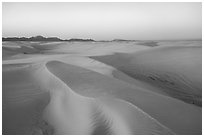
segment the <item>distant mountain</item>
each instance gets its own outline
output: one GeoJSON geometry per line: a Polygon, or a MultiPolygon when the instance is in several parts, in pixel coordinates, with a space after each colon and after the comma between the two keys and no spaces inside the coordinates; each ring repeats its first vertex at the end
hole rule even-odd
{"type": "Polygon", "coordinates": [[[64,41],[56,37],[48,37],[48,38],[41,36],[36,36],[34,37],[27,38],[25,37],[12,37],[2,38],[2,41],[64,41]]]}
{"type": "Polygon", "coordinates": [[[2,41],[72,41],[70,42],[77,41],[84,41],[82,42],[87,41],[95,41],[91,39],[78,39],[76,38],[67,40],[63,40],[57,37],[46,37],[48,38],[39,35],[39,36],[32,37],[28,38],[24,37],[10,37],[4,38],[3,36],[2,41]]]}

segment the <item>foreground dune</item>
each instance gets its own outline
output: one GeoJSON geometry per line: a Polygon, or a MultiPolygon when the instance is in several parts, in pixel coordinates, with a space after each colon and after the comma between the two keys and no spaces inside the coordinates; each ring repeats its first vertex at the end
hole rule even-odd
{"type": "Polygon", "coordinates": [[[4,44],[3,51],[2,86],[2,128],[3,134],[186,134],[202,134],[202,108],[200,107],[202,102],[201,90],[201,48],[197,46],[193,47],[191,43],[189,46],[152,47],[132,46],[136,43],[121,43],[116,46],[117,42],[109,43],[105,47],[103,43],[74,43],[58,42],[54,43],[32,42],[23,42],[15,43],[9,42],[4,44]],[[112,54],[116,52],[121,52],[123,53],[112,54]]]}
{"type": "Polygon", "coordinates": [[[142,89],[138,87],[132,86],[129,84],[116,79],[95,73],[86,69],[58,62],[54,63],[47,64],[49,70],[58,77],[70,86],[75,91],[80,94],[86,96],[96,97],[101,96],[109,97],[111,96],[125,100],[137,106],[159,121],[159,122],[168,127],[178,134],[199,134],[201,126],[201,108],[193,106],[194,105],[189,105],[178,100],[171,98],[158,94],[153,93],[150,91],[145,90],[147,89],[142,89]]]}
{"type": "MultiPolygon", "coordinates": [[[[9,91],[2,95],[4,96],[3,103],[3,128],[4,134],[10,133],[15,134],[55,134],[170,134],[174,133],[147,114],[138,108],[124,101],[107,97],[107,98],[96,99],[84,97],[75,93],[64,83],[60,79],[54,75],[43,65],[33,65],[25,64],[23,65],[16,65],[12,71],[9,66],[6,66],[4,73],[4,79],[3,81],[7,83],[4,87],[4,90],[9,91]],[[19,116],[12,112],[14,111],[19,112],[19,116]],[[17,94],[11,94],[11,92],[15,92],[17,94]],[[12,78],[16,76],[16,80],[12,78]],[[30,84],[31,80],[33,84],[30,84]]],[[[52,65],[55,64],[55,62],[51,62],[52,65]]]]}

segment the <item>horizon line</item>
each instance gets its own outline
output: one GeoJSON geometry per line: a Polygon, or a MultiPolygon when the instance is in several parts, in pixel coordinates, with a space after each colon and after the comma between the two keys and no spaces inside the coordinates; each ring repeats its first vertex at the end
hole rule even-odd
{"type": "Polygon", "coordinates": [[[175,39],[130,39],[116,38],[109,40],[106,39],[96,40],[92,38],[78,38],[74,37],[66,39],[61,38],[57,36],[50,36],[46,37],[48,36],[38,35],[34,35],[36,36],[28,36],[30,37],[22,36],[8,36],[6,37],[2,36],[2,38],[15,38],[13,37],[18,38],[30,38],[40,36],[46,38],[57,38],[61,40],[65,40],[78,39],[88,40],[89,39],[96,41],[112,41],[117,40],[132,41],[137,41],[144,40],[151,41],[149,40],[156,41],[171,40],[202,40],[202,38],[189,38],[175,39]]]}

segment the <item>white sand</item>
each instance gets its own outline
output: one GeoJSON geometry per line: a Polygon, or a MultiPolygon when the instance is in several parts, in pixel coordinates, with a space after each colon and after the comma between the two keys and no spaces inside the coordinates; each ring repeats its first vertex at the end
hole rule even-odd
{"type": "Polygon", "coordinates": [[[3,122],[3,134],[201,134],[202,122],[201,107],[195,106],[201,102],[201,79],[200,75],[201,71],[200,48],[188,48],[180,47],[152,48],[145,46],[139,46],[133,42],[123,43],[113,42],[83,42],[60,42],[54,43],[34,42],[3,42],[3,84],[2,94],[3,98],[3,122]],[[162,88],[160,82],[151,82],[144,79],[151,74],[155,74],[160,77],[164,74],[168,74],[169,78],[163,78],[175,83],[178,87],[164,85],[162,88]],[[200,102],[195,105],[188,104],[182,101],[183,94],[193,95],[193,101],[200,102]],[[182,91],[182,94],[177,93],[174,99],[168,91],[182,91]],[[93,59],[88,56],[98,56],[93,59]],[[117,52],[123,52],[112,55],[110,55],[117,52]],[[175,99],[179,96],[181,100],[175,99]],[[20,46],[20,48],[14,48],[16,46],[20,46]],[[25,51],[30,53],[23,54],[25,51]]]}
{"type": "MultiPolygon", "coordinates": [[[[8,134],[32,134],[36,133],[73,134],[89,134],[93,133],[99,124],[103,125],[104,123],[98,123],[97,119],[95,119],[95,112],[99,113],[96,117],[98,118],[101,114],[107,121],[111,121],[106,125],[110,126],[110,130],[111,134],[172,134],[173,132],[159,123],[150,116],[131,104],[113,98],[95,99],[84,97],[77,94],[73,91],[64,83],[43,65],[31,65],[14,65],[11,70],[9,65],[4,68],[4,80],[5,84],[4,88],[7,92],[3,96],[3,113],[8,115],[3,115],[5,122],[3,120],[4,132],[8,134]],[[50,125],[44,128],[45,122],[46,120],[50,125]],[[10,113],[13,111],[17,111],[19,113],[10,113]],[[15,90],[15,94],[11,93],[15,90]]],[[[54,63],[50,62],[55,66],[59,64],[54,63]]],[[[95,133],[101,133],[100,130],[95,133]]],[[[101,130],[107,130],[102,128],[101,130]]]]}
{"type": "Polygon", "coordinates": [[[113,78],[107,77],[103,75],[89,71],[85,69],[69,65],[62,64],[61,62],[56,65],[49,64],[49,70],[66,83],[75,91],[80,94],[86,96],[96,97],[101,96],[111,96],[125,100],[137,106],[168,127],[170,127],[179,133],[196,133],[201,124],[201,113],[200,115],[201,110],[199,107],[195,107],[182,102],[178,100],[157,94],[151,92],[145,89],[137,88],[136,87],[113,78]],[[171,111],[174,109],[176,111],[171,111]],[[171,120],[174,119],[174,121],[171,120]]]}

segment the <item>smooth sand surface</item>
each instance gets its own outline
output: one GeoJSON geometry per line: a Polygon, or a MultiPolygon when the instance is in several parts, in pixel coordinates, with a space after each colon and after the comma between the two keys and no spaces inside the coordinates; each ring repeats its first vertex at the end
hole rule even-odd
{"type": "Polygon", "coordinates": [[[185,47],[181,46],[168,46],[164,47],[159,47],[153,48],[149,50],[141,51],[140,53],[128,54],[118,53],[114,55],[103,56],[91,57],[100,61],[108,64],[114,67],[128,75],[138,80],[140,80],[160,88],[163,90],[163,93],[182,100],[186,102],[194,104],[200,106],[202,105],[202,87],[201,83],[202,79],[202,53],[201,47],[195,47],[189,46],[185,47]]]}
{"type": "MultiPolygon", "coordinates": [[[[165,46],[164,48],[139,45],[140,42],[46,42],[3,42],[2,81],[2,128],[3,134],[201,134],[202,124],[202,108],[199,106],[202,101],[201,94],[201,59],[201,48],[196,45],[193,49],[191,41],[190,46],[165,46]],[[174,82],[174,86],[168,84],[168,82],[174,82]],[[173,95],[169,93],[171,90],[174,94],[173,95]],[[157,80],[147,80],[152,78],[157,80]],[[189,100],[194,102],[190,104],[189,100]]],[[[190,42],[180,42],[185,45],[190,42]]]]}

